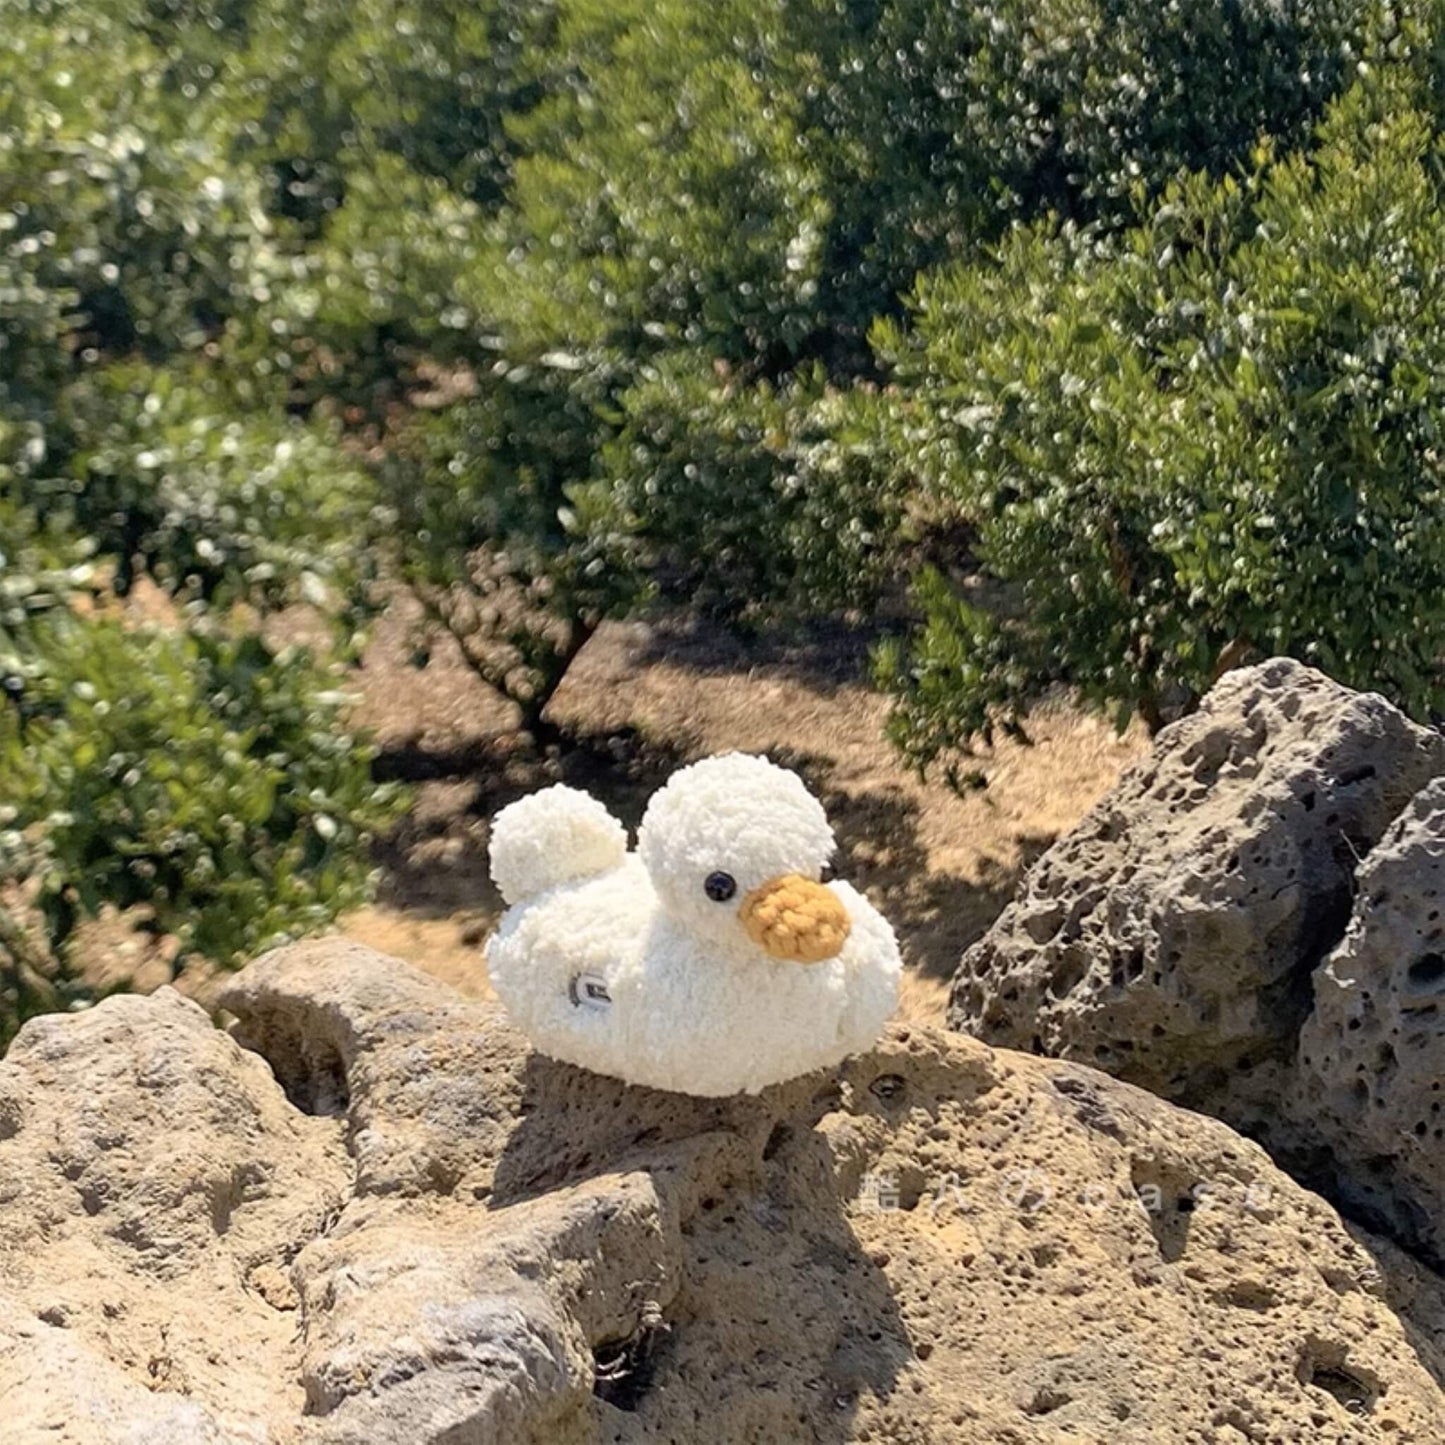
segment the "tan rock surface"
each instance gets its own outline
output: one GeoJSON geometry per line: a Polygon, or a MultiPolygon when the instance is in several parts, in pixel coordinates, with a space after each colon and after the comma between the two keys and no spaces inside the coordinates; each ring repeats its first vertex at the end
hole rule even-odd
{"type": "Polygon", "coordinates": [[[32,1022],[0,1070],[0,1393],[9,1440],[325,1442],[329,1445],[612,1442],[964,1441],[1084,1445],[1319,1441],[1438,1445],[1445,1413],[1445,1301],[1439,1279],[1340,1219],[1230,1130],[1082,1067],[998,1051],[959,1036],[898,1028],[865,1057],[752,1098],[708,1102],[627,1087],[532,1055],[496,1012],[357,946],[324,941],[276,953],[239,975],[226,996],[240,1038],[273,1060],[292,1105],[261,1063],[174,995],[110,1000],[88,1015],[32,1022]],[[171,1366],[150,1366],[163,1322],[171,1366]]]}
{"type": "Polygon", "coordinates": [[[29,1436],[15,1423],[63,1418],[76,1441],[251,1440],[261,1420],[300,1412],[304,1396],[294,1366],[297,1313],[263,1286],[268,1277],[284,1280],[298,1251],[321,1232],[344,1202],[350,1171],[338,1123],[306,1117],[289,1104],[265,1063],[216,1030],[200,1006],[165,988],[150,997],[118,996],[81,1015],[47,1015],[27,1023],[0,1066],[0,1298],[0,1420],[0,1439],[56,1439],[38,1428],[29,1436]],[[173,1424],[148,1426],[124,1402],[138,1398],[173,1424]],[[213,1413],[202,1427],[199,1409],[178,1410],[187,1397],[213,1413]],[[195,1415],[195,1430],[177,1423],[195,1415]]]}
{"type": "Polygon", "coordinates": [[[100,1440],[128,1445],[154,1445],[171,1440],[213,1445],[266,1438],[258,1427],[238,1421],[226,1432],[204,1406],[178,1393],[157,1393],[82,1343],[73,1330],[37,1317],[31,1309],[0,1296],[0,1440],[43,1440],[55,1445],[89,1445],[100,1440]]]}

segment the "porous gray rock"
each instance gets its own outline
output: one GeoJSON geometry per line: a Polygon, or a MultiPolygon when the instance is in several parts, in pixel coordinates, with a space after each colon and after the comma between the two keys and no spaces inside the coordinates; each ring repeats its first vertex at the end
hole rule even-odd
{"type": "Polygon", "coordinates": [[[1421,790],[1360,869],[1354,912],[1344,938],[1314,977],[1314,1006],[1300,1033],[1297,1086],[1289,1104],[1292,1142],[1336,1197],[1445,1267],[1445,778],[1421,790]]]}
{"type": "Polygon", "coordinates": [[[7,1445],[47,1441],[183,1445],[567,1445],[571,1442],[977,1441],[977,1445],[1212,1445],[1235,1438],[1345,1445],[1434,1445],[1445,1409],[1445,1297],[1439,1278],[1336,1214],[1223,1124],[1180,1110],[1085,1067],[992,1050],[963,1036],[900,1027],[844,1066],[744,1098],[700,1100],[635,1088],[533,1055],[492,1004],[466,1001],[397,962],[335,940],[275,953],[239,975],[225,997],[237,1020],[230,1038],[173,995],[107,1001],[88,1014],[27,1024],[0,1077],[0,1393],[7,1445]],[[56,1390],[64,1369],[85,1374],[76,1392],[56,1390]],[[215,1184],[238,1174],[250,1182],[238,1195],[215,1184]]]}
{"type": "Polygon", "coordinates": [[[1311,1004],[1311,975],[1341,936],[1350,917],[1357,868],[1414,795],[1445,768],[1445,737],[1414,724],[1378,695],[1356,693],[1289,659],[1226,674],[1195,714],[1161,731],[1151,756],[1134,766],[1078,827],[1054,845],[1029,872],[1017,897],[962,961],[951,993],[949,1022],[990,1042],[1087,1062],[1178,1102],[1225,1117],[1250,1132],[1266,1128],[1289,1081],[1298,1032],[1311,1004]]]}

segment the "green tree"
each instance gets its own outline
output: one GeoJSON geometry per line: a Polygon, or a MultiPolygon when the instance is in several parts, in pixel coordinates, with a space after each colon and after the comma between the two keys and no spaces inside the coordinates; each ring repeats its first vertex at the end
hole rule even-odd
{"type": "Polygon", "coordinates": [[[1416,90],[1389,76],[1359,85],[1333,107],[1311,152],[1280,155],[1264,148],[1244,181],[1195,175],[1171,184],[1134,227],[1111,240],[1057,221],[1016,231],[992,263],[942,271],[919,283],[915,335],[884,326],[879,338],[907,379],[918,446],[903,459],[976,525],[983,565],[1017,588],[1018,610],[986,612],[938,575],[923,577],[918,595],[928,620],[908,646],[884,649],[879,672],[896,697],[895,737],[922,762],[1003,720],[1016,722],[1051,683],[1067,679],[1091,699],[1141,711],[1152,724],[1196,699],[1224,668],[1277,652],[1299,656],[1353,686],[1379,689],[1422,719],[1445,700],[1445,474],[1440,457],[1445,401],[1445,234],[1439,226],[1442,145],[1430,117],[1412,105],[1416,90]]]}
{"type": "MultiPolygon", "coordinates": [[[[464,545],[447,552],[445,529],[429,528],[425,564],[432,585],[472,593],[478,547],[512,558],[558,557],[559,518],[592,517],[604,532],[596,548],[567,543],[593,566],[627,536],[626,556],[664,593],[724,602],[734,615],[787,600],[793,609],[830,609],[841,595],[863,608],[896,567],[912,521],[905,483],[879,463],[877,364],[864,339],[873,317],[892,312],[920,266],[996,238],[1012,218],[1053,210],[1115,226],[1140,188],[1154,194],[1185,163],[1221,172],[1240,162],[1261,132],[1302,137],[1366,39],[1366,0],[1102,5],[1096,0],[992,0],[988,5],[837,3],[832,0],[730,0],[704,7],[678,0],[563,0],[547,48],[534,60],[535,103],[509,112],[510,177],[503,203],[489,215],[457,213],[454,197],[403,191],[393,247],[377,242],[374,218],[345,245],[373,264],[329,269],[378,281],[355,311],[425,289],[406,311],[455,323],[432,341],[470,367],[479,395],[466,408],[485,428],[520,403],[549,440],[545,507],[470,507],[464,545]],[[565,387],[534,381],[549,368],[566,372],[565,387]],[[467,353],[467,333],[486,337],[486,351],[467,353]],[[465,258],[448,283],[448,256],[465,258]]],[[[412,494],[445,496],[444,453],[406,479],[412,494]]],[[[562,636],[584,636],[573,587],[547,588],[560,605],[562,636]]],[[[510,440],[493,449],[488,486],[508,486],[510,440]]],[[[330,239],[350,237],[349,202],[327,226],[330,239]]],[[[473,654],[516,640],[482,637],[473,654]]]]}
{"type": "Polygon", "coordinates": [[[823,80],[810,104],[810,128],[824,161],[830,224],[822,256],[831,313],[865,327],[877,315],[897,314],[899,297],[923,268],[995,240],[1011,221],[1053,213],[1080,223],[1128,221],[1138,189],[1154,194],[1183,168],[1225,173],[1242,161],[1261,134],[1300,143],[1379,28],[1392,33],[1399,22],[1367,0],[1173,0],[977,0],[967,4],[882,0],[801,0],[807,33],[818,46],[823,80]]]}
{"type": "Polygon", "coordinates": [[[776,382],[737,383],[726,371],[682,354],[668,354],[619,399],[623,426],[601,451],[607,515],[625,518],[647,571],[667,592],[724,617],[742,621],[863,612],[889,583],[911,533],[906,490],[887,467],[882,428],[886,407],[872,390],[835,387],[820,362],[776,382]]]}
{"type": "Polygon", "coordinates": [[[604,613],[663,590],[719,597],[733,580],[732,612],[787,598],[820,607],[851,568],[857,606],[896,563],[906,509],[870,451],[876,407],[868,388],[848,402],[818,397],[879,375],[865,336],[873,316],[894,312],[919,267],[995,239],[1012,219],[1051,210],[1116,226],[1137,188],[1156,193],[1181,164],[1227,171],[1262,132],[1300,138],[1369,39],[1367,0],[1104,5],[1098,0],[997,0],[970,6],[806,0],[492,2],[475,12],[377,1],[347,12],[315,0],[298,17],[273,3],[247,5],[243,53],[215,66],[250,117],[238,153],[271,167],[295,195],[269,208],[278,236],[260,273],[267,296],[236,350],[287,373],[302,404],[343,393],[388,429],[420,363],[465,381],[454,419],[406,420],[389,442],[388,498],[410,521],[395,532],[402,565],[487,679],[518,699],[532,725],[572,649],[604,613]],[[831,451],[817,442],[825,415],[843,428],[831,451]],[[256,76],[278,77],[258,110],[256,76]],[[529,606],[498,605],[499,590],[529,606]]]}
{"type": "Polygon", "coordinates": [[[335,677],[307,655],[271,648],[244,619],[301,596],[338,606],[363,577],[364,533],[376,516],[375,486],[322,415],[294,416],[283,350],[243,353],[251,316],[290,264],[282,233],[265,214],[266,174],[236,157],[240,123],[226,109],[202,42],[222,12],[120,4],[56,6],[37,1],[10,6],[0,44],[0,520],[0,1045],[25,1014],[84,996],[65,956],[77,919],[106,905],[143,907],[152,927],[223,964],[327,920],[365,895],[368,836],[395,815],[396,793],[370,783],[371,747],[348,728],[335,677]],[[116,603],[142,573],[173,598],[168,624],[142,629],[116,603]],[[31,904],[39,907],[43,928],[25,922],[31,904]]]}
{"type": "Polygon", "coordinates": [[[645,590],[627,520],[605,506],[605,489],[590,476],[605,374],[596,368],[579,368],[570,358],[550,356],[529,365],[497,361],[467,400],[417,416],[398,430],[382,464],[382,487],[398,519],[392,563],[422,604],[427,619],[452,635],[469,665],[486,683],[518,706],[522,728],[539,744],[560,740],[543,713],[569,665],[603,619],[634,604],[645,590]]]}
{"type": "Polygon", "coordinates": [[[344,723],[345,694],[304,652],[275,649],[253,632],[237,632],[202,614],[186,626],[140,628],[95,609],[105,593],[91,547],[0,502],[0,1032],[0,1043],[25,1014],[84,994],[68,967],[67,946],[77,922],[106,906],[144,906],[148,927],[179,940],[181,962],[192,952],[226,964],[315,928],[365,899],[370,879],[369,838],[396,817],[402,794],[370,781],[371,748],[344,723]],[[45,928],[27,929],[15,907],[23,899],[40,909],[45,928]]]}

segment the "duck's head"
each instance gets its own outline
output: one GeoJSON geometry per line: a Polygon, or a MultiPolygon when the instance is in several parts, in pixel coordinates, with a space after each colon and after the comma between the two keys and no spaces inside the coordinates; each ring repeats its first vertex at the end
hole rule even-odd
{"type": "Polygon", "coordinates": [[[638,832],[638,851],[665,910],[700,937],[759,949],[774,958],[808,965],[834,957],[842,950],[852,923],[840,897],[820,880],[834,849],[835,839],[822,807],[795,774],[761,757],[735,753],[704,760],[678,771],[651,799],[638,832]]]}

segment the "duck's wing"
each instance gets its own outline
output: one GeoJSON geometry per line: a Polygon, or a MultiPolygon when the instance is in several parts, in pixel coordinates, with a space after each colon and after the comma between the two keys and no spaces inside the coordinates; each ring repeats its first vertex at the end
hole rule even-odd
{"type": "Polygon", "coordinates": [[[545,1049],[561,1034],[599,1027],[595,1021],[618,1006],[619,984],[636,974],[639,954],[657,906],[648,875],[634,855],[627,855],[620,866],[599,877],[556,890],[509,910],[487,944],[487,962],[493,989],[532,1041],[545,1049]]]}

